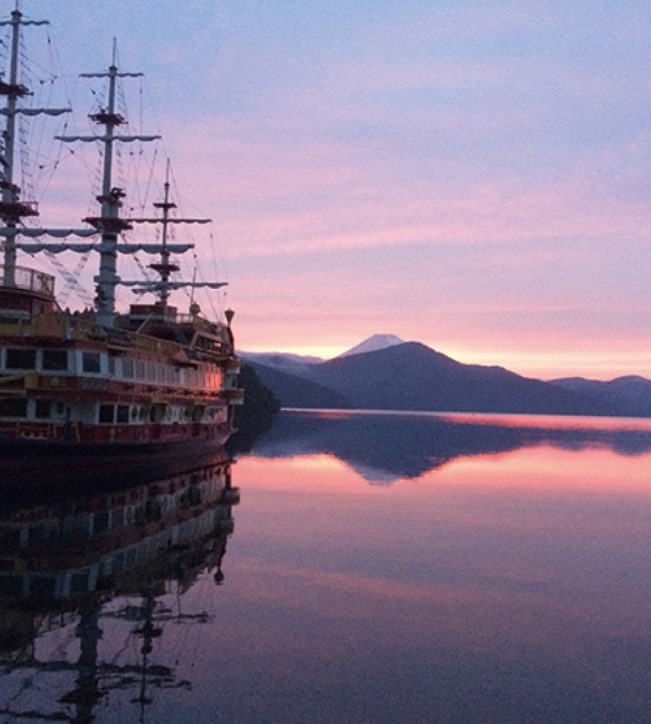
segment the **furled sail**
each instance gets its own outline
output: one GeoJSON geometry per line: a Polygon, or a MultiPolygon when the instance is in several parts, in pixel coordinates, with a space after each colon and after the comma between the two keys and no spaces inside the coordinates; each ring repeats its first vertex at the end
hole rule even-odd
{"type": "MultiPolygon", "coordinates": [[[[30,253],[35,253],[45,251],[56,254],[68,251],[80,253],[86,253],[90,251],[95,251],[101,253],[107,251],[108,245],[101,243],[94,244],[74,243],[64,243],[60,244],[31,242],[33,243],[16,244],[16,248],[30,253]]],[[[162,246],[157,244],[133,243],[120,243],[113,247],[118,253],[133,254],[140,252],[155,254],[161,252],[162,246]]],[[[166,246],[170,253],[181,254],[191,249],[195,245],[189,244],[173,244],[166,246]]]]}
{"type": "Polygon", "coordinates": [[[201,288],[218,289],[229,284],[226,282],[200,282],[170,281],[156,280],[150,281],[141,280],[137,281],[121,281],[122,286],[133,287],[132,291],[137,294],[142,294],[165,290],[171,291],[188,287],[197,288],[201,288]]]}
{"type": "Polygon", "coordinates": [[[98,135],[84,136],[78,135],[76,136],[55,136],[56,139],[65,142],[89,142],[98,141],[108,143],[116,140],[118,141],[130,143],[136,141],[151,141],[158,140],[162,137],[159,135],[136,135],[122,136],[112,135],[96,136],[98,135]]]}
{"type": "Polygon", "coordinates": [[[131,223],[148,223],[152,224],[156,223],[189,224],[204,224],[209,223],[213,220],[204,218],[166,218],[164,219],[156,217],[148,217],[146,218],[129,218],[125,220],[131,223]]]}
{"type": "Polygon", "coordinates": [[[30,238],[36,238],[45,235],[55,238],[64,238],[68,236],[76,236],[81,238],[85,238],[97,235],[97,230],[90,228],[81,229],[65,228],[35,228],[13,227],[0,228],[0,237],[13,237],[18,235],[30,238]]]}
{"type": "Polygon", "coordinates": [[[0,111],[0,115],[8,116],[18,114],[32,117],[42,114],[52,116],[58,116],[71,111],[71,108],[18,108],[14,109],[2,108],[0,111]]]}

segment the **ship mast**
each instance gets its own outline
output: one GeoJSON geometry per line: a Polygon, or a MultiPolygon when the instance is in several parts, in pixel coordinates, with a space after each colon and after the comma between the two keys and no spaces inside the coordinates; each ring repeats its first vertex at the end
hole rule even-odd
{"type": "Polygon", "coordinates": [[[11,20],[0,21],[0,26],[11,25],[11,44],[9,78],[7,83],[0,79],[0,95],[8,98],[2,112],[6,119],[5,129],[2,135],[2,149],[0,153],[0,218],[5,223],[1,233],[4,238],[3,283],[8,286],[15,285],[16,267],[16,237],[20,232],[19,223],[23,217],[39,215],[35,202],[20,201],[20,189],[14,182],[14,163],[16,135],[16,116],[20,113],[32,116],[40,114],[57,115],[70,111],[70,108],[56,109],[28,109],[18,108],[17,100],[31,94],[29,89],[20,83],[18,77],[18,60],[21,30],[21,26],[37,25],[48,25],[48,21],[25,20],[17,7],[11,14],[11,20]]]}
{"type": "MultiPolygon", "coordinates": [[[[160,260],[148,266],[159,274],[160,279],[151,281],[147,280],[127,281],[121,280],[120,284],[133,288],[134,293],[138,294],[153,293],[157,294],[161,310],[165,312],[171,291],[183,288],[202,288],[217,289],[227,285],[227,282],[198,282],[194,279],[190,281],[170,280],[171,273],[179,271],[179,266],[170,260],[171,253],[184,246],[179,244],[171,245],[168,241],[169,226],[176,224],[206,224],[212,221],[208,218],[180,218],[171,216],[170,211],[176,208],[176,204],[170,200],[170,162],[168,158],[166,169],[166,178],[163,188],[163,202],[154,202],[153,206],[162,212],[161,217],[131,218],[127,220],[133,224],[153,223],[162,225],[161,242],[155,249],[160,255],[160,260]]],[[[191,244],[184,248],[192,248],[191,244]]]]}
{"type": "Polygon", "coordinates": [[[108,78],[108,93],[106,105],[88,117],[104,130],[98,135],[55,136],[57,140],[65,142],[100,142],[103,147],[103,166],[101,192],[97,197],[100,215],[83,219],[89,226],[85,228],[27,228],[21,224],[22,217],[38,216],[37,203],[21,200],[20,189],[14,182],[14,157],[16,137],[16,116],[20,113],[30,116],[42,114],[54,116],[69,112],[70,108],[18,108],[18,99],[30,94],[30,90],[19,82],[18,73],[21,25],[47,25],[48,21],[25,20],[17,8],[11,14],[11,20],[0,21],[0,26],[12,26],[10,66],[8,83],[0,77],[0,96],[6,96],[6,104],[0,113],[6,117],[6,125],[0,141],[0,239],[4,240],[3,266],[0,275],[0,286],[16,286],[16,254],[19,249],[32,254],[43,251],[54,254],[70,251],[79,253],[98,252],[100,257],[99,272],[94,278],[96,286],[96,320],[99,326],[109,329],[115,325],[115,293],[117,284],[133,287],[137,293],[156,293],[163,308],[167,305],[171,291],[185,287],[205,287],[215,289],[225,285],[221,282],[201,282],[171,281],[169,276],[179,268],[170,259],[171,254],[183,253],[193,248],[193,244],[168,244],[168,227],[174,223],[208,223],[211,219],[186,219],[172,218],[169,212],[177,206],[170,201],[170,170],[168,162],[163,201],[154,205],[162,211],[162,218],[129,219],[119,215],[125,191],[113,185],[113,149],[116,142],[147,142],[159,139],[158,135],[119,135],[116,130],[128,121],[116,111],[117,80],[123,78],[137,78],[144,74],[118,70],[115,39],[113,45],[112,61],[107,71],[81,74],[84,78],[108,78]],[[159,273],[160,280],[123,282],[117,274],[117,257],[119,253],[134,254],[138,252],[160,254],[159,262],[149,266],[159,273]],[[119,235],[132,228],[132,223],[163,223],[162,244],[151,244],[118,242],[119,235]],[[34,242],[36,238],[44,235],[62,238],[72,235],[85,238],[100,234],[100,243],[34,242]],[[26,238],[26,242],[16,243],[18,235],[26,238]]]}
{"type": "Polygon", "coordinates": [[[179,270],[179,266],[170,261],[170,254],[167,244],[168,229],[170,221],[169,210],[176,208],[176,204],[170,201],[170,163],[168,158],[166,169],[166,177],[164,185],[164,197],[162,202],[155,202],[153,207],[161,209],[162,213],[161,224],[162,224],[161,239],[162,248],[160,261],[156,263],[150,264],[150,268],[159,273],[161,280],[161,287],[158,293],[161,306],[166,307],[168,302],[170,293],[168,285],[171,273],[179,270]]]}
{"type": "Polygon", "coordinates": [[[143,73],[119,72],[116,62],[116,44],[114,39],[112,62],[107,72],[83,73],[79,77],[90,78],[108,78],[108,102],[106,107],[88,117],[104,129],[103,135],[91,136],[60,136],[56,138],[65,142],[80,141],[88,142],[99,141],[103,144],[103,155],[104,159],[101,194],[97,198],[100,204],[100,215],[96,217],[89,217],[84,220],[100,232],[101,238],[99,249],[100,257],[99,274],[93,279],[96,283],[96,320],[99,325],[108,328],[115,326],[115,288],[120,282],[117,272],[117,255],[120,250],[118,243],[118,234],[132,228],[128,220],[120,217],[121,200],[125,194],[123,190],[113,186],[112,172],[113,168],[113,147],[115,142],[151,141],[161,138],[156,135],[134,135],[124,136],[116,135],[115,129],[126,123],[126,119],[116,112],[116,87],[118,78],[132,78],[141,77],[143,73]]]}

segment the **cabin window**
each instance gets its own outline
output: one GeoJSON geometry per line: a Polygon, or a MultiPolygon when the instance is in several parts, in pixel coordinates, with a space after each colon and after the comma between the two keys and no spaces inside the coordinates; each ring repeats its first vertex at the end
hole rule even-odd
{"type": "Polygon", "coordinates": [[[8,348],[6,358],[6,369],[26,369],[31,370],[35,369],[36,357],[36,349],[8,348]]]}
{"type": "Polygon", "coordinates": [[[9,575],[5,574],[0,579],[0,592],[11,597],[16,597],[21,598],[23,594],[23,580],[21,575],[9,575]]]}
{"type": "Polygon", "coordinates": [[[55,577],[48,575],[35,575],[30,578],[30,596],[36,599],[47,599],[53,596],[55,589],[55,577]]]}
{"type": "Polygon", "coordinates": [[[70,580],[70,593],[77,593],[86,592],[88,589],[89,579],[89,575],[87,571],[80,572],[75,572],[71,575],[70,580]]]}
{"type": "Polygon", "coordinates": [[[111,529],[117,529],[123,527],[125,523],[125,513],[123,508],[121,508],[112,510],[111,521],[111,529]]]}
{"type": "Polygon", "coordinates": [[[0,548],[15,547],[19,546],[20,542],[20,533],[17,528],[6,526],[0,526],[0,548]]]}
{"type": "Polygon", "coordinates": [[[95,513],[93,517],[93,531],[95,534],[104,532],[108,530],[110,521],[109,515],[109,511],[100,511],[95,513]]]}
{"type": "Polygon", "coordinates": [[[66,371],[68,368],[68,355],[66,350],[43,350],[42,355],[42,369],[45,371],[66,371]]]}
{"type": "Polygon", "coordinates": [[[129,423],[129,405],[117,405],[116,418],[116,423],[129,423]]]}
{"type": "Polygon", "coordinates": [[[82,352],[82,368],[84,372],[94,373],[98,373],[101,371],[100,360],[100,354],[96,352],[82,352]]]}
{"type": "Polygon", "coordinates": [[[52,409],[52,402],[49,400],[36,400],[35,407],[35,418],[40,419],[46,419],[51,417],[52,409]]]}
{"type": "Polygon", "coordinates": [[[27,414],[27,399],[5,399],[0,401],[0,417],[5,417],[24,418],[27,414]]]}
{"type": "Polygon", "coordinates": [[[114,423],[114,406],[112,405],[103,404],[99,406],[99,419],[98,417],[100,423],[114,423]]]}
{"type": "Polygon", "coordinates": [[[121,572],[124,568],[125,562],[125,556],[124,552],[120,552],[113,558],[112,563],[112,570],[117,573],[121,572]]]}
{"type": "Polygon", "coordinates": [[[116,365],[116,359],[114,355],[109,355],[108,360],[108,368],[109,374],[113,376],[115,375],[116,365]]]}
{"type": "Polygon", "coordinates": [[[132,359],[126,358],[122,360],[122,373],[125,378],[132,379],[134,376],[134,363],[132,359]]]}
{"type": "Polygon", "coordinates": [[[166,405],[157,403],[152,405],[149,411],[149,421],[156,423],[161,422],[164,418],[165,413],[166,409],[166,405]]]}
{"type": "Polygon", "coordinates": [[[47,539],[47,533],[45,525],[35,525],[29,527],[27,536],[29,544],[37,544],[45,542],[47,539]]]}

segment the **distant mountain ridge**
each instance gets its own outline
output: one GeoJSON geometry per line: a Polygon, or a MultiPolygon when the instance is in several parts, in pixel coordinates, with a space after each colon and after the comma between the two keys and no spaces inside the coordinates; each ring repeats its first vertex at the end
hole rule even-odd
{"type": "Polygon", "coordinates": [[[651,380],[638,376],[622,376],[609,381],[602,381],[590,380],[580,377],[556,379],[550,382],[555,385],[567,390],[579,392],[597,399],[607,400],[615,404],[625,406],[630,410],[628,414],[638,416],[651,416],[651,380]]]}
{"type": "Polygon", "coordinates": [[[270,387],[285,407],[325,407],[400,410],[480,412],[625,416],[651,416],[651,381],[640,378],[625,378],[609,383],[592,383],[586,380],[559,380],[547,382],[524,377],[500,367],[463,364],[418,342],[392,342],[378,349],[362,352],[358,351],[363,344],[336,358],[324,362],[310,363],[295,363],[291,369],[285,364],[282,376],[278,376],[279,369],[259,364],[251,360],[263,382],[270,387]]]}

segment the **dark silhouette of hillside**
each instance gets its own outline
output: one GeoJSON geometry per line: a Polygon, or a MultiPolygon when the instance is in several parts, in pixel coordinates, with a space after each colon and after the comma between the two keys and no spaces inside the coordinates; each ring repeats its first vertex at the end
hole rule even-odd
{"type": "Polygon", "coordinates": [[[604,400],[614,405],[618,405],[628,410],[628,414],[638,416],[651,416],[651,380],[638,376],[624,376],[608,381],[596,381],[578,377],[553,380],[553,384],[567,390],[577,392],[595,399],[604,400]]]}
{"type": "Polygon", "coordinates": [[[318,364],[307,365],[301,377],[262,369],[260,365],[255,365],[264,383],[272,389],[284,407],[322,407],[430,411],[451,411],[594,415],[640,415],[646,413],[622,397],[603,397],[583,391],[520,376],[501,367],[463,364],[420,343],[408,342],[376,351],[337,358],[318,364]]]}
{"type": "MultiPolygon", "coordinates": [[[[351,408],[351,403],[346,397],[335,390],[309,378],[296,375],[250,361],[249,365],[254,368],[263,384],[270,388],[283,407],[336,408],[351,408]]],[[[318,366],[310,364],[310,368],[318,366]]]]}
{"type": "Polygon", "coordinates": [[[271,389],[263,384],[254,368],[249,364],[242,365],[239,377],[239,384],[244,390],[244,396],[243,405],[235,410],[235,419],[236,433],[226,442],[226,448],[231,452],[248,450],[257,436],[270,427],[274,415],[280,410],[280,403],[271,389]]]}

